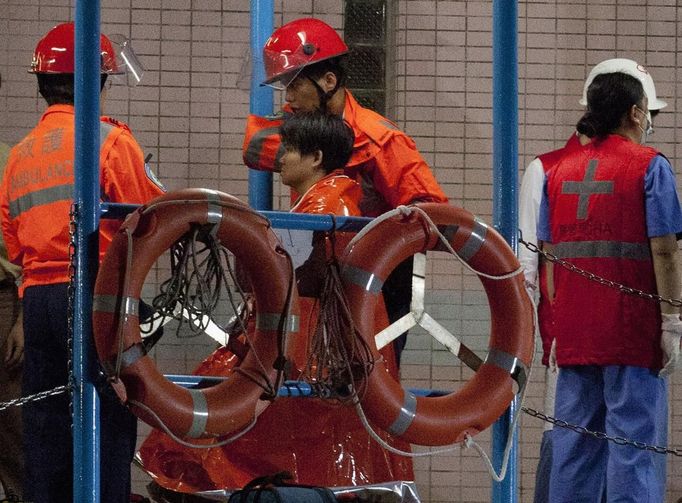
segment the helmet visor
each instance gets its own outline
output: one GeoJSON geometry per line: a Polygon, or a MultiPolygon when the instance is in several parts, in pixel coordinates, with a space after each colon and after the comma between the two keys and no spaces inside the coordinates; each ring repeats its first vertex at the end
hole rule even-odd
{"type": "Polygon", "coordinates": [[[267,78],[261,85],[266,85],[279,90],[284,90],[291,82],[297,78],[300,73],[312,60],[314,56],[314,50],[308,55],[305,50],[299,50],[293,53],[286,51],[270,51],[266,49],[263,52],[264,62],[267,78]]]}
{"type": "Polygon", "coordinates": [[[134,87],[138,85],[141,80],[145,70],[142,64],[139,60],[128,38],[121,34],[114,34],[109,37],[114,51],[116,72],[111,72],[116,76],[116,80],[123,83],[129,87],[134,87]]]}

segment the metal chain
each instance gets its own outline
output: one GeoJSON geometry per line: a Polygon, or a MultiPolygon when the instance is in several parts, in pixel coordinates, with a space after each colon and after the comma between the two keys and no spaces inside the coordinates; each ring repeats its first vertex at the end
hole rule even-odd
{"type": "Polygon", "coordinates": [[[532,252],[538,254],[550,262],[555,263],[570,271],[578,274],[589,280],[610,288],[614,288],[623,293],[650,300],[668,304],[675,307],[682,307],[682,300],[662,297],[656,294],[641,291],[614,281],[609,280],[590,272],[580,268],[571,263],[564,260],[551,253],[541,250],[536,244],[527,242],[520,238],[519,242],[532,252]]]}
{"type": "Polygon", "coordinates": [[[70,393],[69,400],[69,411],[72,418],[73,416],[73,391],[75,387],[75,382],[73,362],[73,345],[74,323],[75,296],[76,262],[77,258],[76,253],[77,245],[76,241],[77,235],[77,225],[78,209],[77,204],[73,202],[70,209],[69,234],[69,243],[68,252],[69,262],[68,271],[69,283],[67,289],[67,352],[68,358],[67,362],[68,374],[67,387],[70,393]]]}
{"type": "Polygon", "coordinates": [[[45,391],[39,392],[35,394],[22,397],[5,402],[0,403],[0,412],[11,407],[19,407],[29,403],[36,402],[50,397],[59,395],[70,390],[70,386],[64,385],[45,391]]]}
{"type": "Polygon", "coordinates": [[[69,260],[69,267],[68,271],[69,279],[69,284],[67,292],[68,298],[68,309],[67,318],[68,336],[67,340],[68,362],[67,362],[69,374],[67,384],[33,394],[22,397],[5,402],[0,402],[0,411],[13,407],[20,407],[26,404],[39,401],[53,396],[57,396],[67,392],[70,393],[69,405],[70,413],[73,414],[73,394],[71,393],[74,388],[73,360],[72,355],[73,325],[73,318],[75,294],[75,277],[76,265],[75,267],[76,234],[77,226],[76,221],[77,211],[76,204],[73,203],[70,210],[69,235],[70,236],[68,252],[69,260]]]}
{"type": "Polygon", "coordinates": [[[525,407],[520,407],[526,414],[550,423],[556,426],[571,430],[582,435],[591,436],[598,439],[612,442],[618,445],[625,445],[634,447],[642,450],[651,451],[660,454],[671,454],[682,458],[682,449],[675,449],[647,444],[643,442],[635,441],[622,437],[615,436],[615,437],[610,436],[603,432],[593,431],[581,426],[574,425],[563,420],[550,416],[531,408],[525,407]]]}

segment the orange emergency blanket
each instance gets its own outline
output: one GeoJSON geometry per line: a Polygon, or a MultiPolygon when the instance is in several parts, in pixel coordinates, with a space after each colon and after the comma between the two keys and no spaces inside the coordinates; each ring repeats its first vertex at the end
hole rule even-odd
{"type": "MultiPolygon", "coordinates": [[[[182,446],[160,431],[154,430],[143,443],[138,454],[144,468],[159,485],[171,490],[189,493],[208,490],[240,488],[256,477],[285,470],[290,472],[298,483],[330,487],[372,484],[414,478],[411,458],[390,453],[381,447],[364,428],[353,407],[335,404],[317,398],[281,397],[274,401],[259,417],[254,427],[239,439],[224,446],[199,449],[182,446]]],[[[210,376],[229,376],[240,360],[226,348],[220,348],[201,363],[194,374],[210,376]]],[[[316,319],[315,299],[301,297],[301,338],[312,332],[306,326],[316,319]]],[[[382,353],[390,373],[397,375],[393,348],[388,346],[382,353]]],[[[410,445],[383,432],[378,433],[395,448],[409,451],[410,445]]],[[[383,304],[376,317],[376,326],[381,329],[388,324],[383,304]]],[[[307,347],[307,339],[297,341],[296,366],[300,368],[302,351],[307,347]]],[[[210,445],[212,440],[201,441],[210,445]]]]}

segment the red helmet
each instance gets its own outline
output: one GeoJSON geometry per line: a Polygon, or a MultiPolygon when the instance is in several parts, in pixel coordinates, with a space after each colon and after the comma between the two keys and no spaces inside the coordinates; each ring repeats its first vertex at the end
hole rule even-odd
{"type": "MultiPolygon", "coordinates": [[[[38,43],[34,52],[29,73],[58,74],[74,74],[74,23],[70,22],[57,25],[48,32],[38,43]]],[[[125,73],[120,71],[116,60],[116,56],[111,41],[103,33],[100,40],[101,60],[101,74],[114,74],[125,73]]]]}
{"type": "Polygon", "coordinates": [[[263,51],[266,79],[262,84],[269,85],[280,80],[284,88],[293,80],[304,67],[328,59],[346,54],[348,50],[347,46],[335,30],[322,21],[312,18],[302,18],[290,22],[275,30],[266,42],[263,51]]]}

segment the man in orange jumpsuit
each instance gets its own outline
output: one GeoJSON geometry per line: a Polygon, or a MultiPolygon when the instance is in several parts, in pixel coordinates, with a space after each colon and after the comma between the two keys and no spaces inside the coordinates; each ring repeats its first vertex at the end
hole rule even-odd
{"type": "MultiPolygon", "coordinates": [[[[345,173],[359,183],[364,193],[359,205],[363,216],[375,217],[398,206],[419,202],[447,202],[447,198],[411,138],[385,117],[359,105],[345,85],[345,73],[342,62],[349,49],[333,28],[318,19],[304,18],[292,21],[277,29],[267,41],[263,50],[266,78],[264,84],[285,90],[286,106],[282,115],[271,118],[249,116],[243,150],[246,166],[255,169],[279,171],[278,160],[281,146],[276,127],[289,114],[318,109],[329,114],[340,115],[351,127],[355,136],[352,155],[345,167],[345,173]]],[[[390,322],[394,322],[410,311],[412,260],[407,260],[393,271],[384,285],[383,292],[390,322]]],[[[394,341],[398,362],[406,339],[406,333],[394,341]]]]}
{"type": "MultiPolygon", "coordinates": [[[[28,395],[66,385],[68,381],[70,353],[68,324],[69,244],[70,209],[73,196],[74,172],[74,23],[57,25],[37,44],[30,71],[37,75],[39,91],[49,105],[37,126],[11,151],[0,189],[0,206],[3,233],[10,260],[23,268],[21,293],[24,313],[25,357],[22,393],[28,395]]],[[[25,458],[25,499],[37,503],[66,502],[72,499],[72,449],[71,418],[68,395],[63,394],[26,405],[23,411],[25,458]]],[[[100,191],[102,199],[109,202],[144,203],[164,192],[145,163],[142,151],[126,125],[103,116],[100,123],[100,191]]],[[[136,420],[110,391],[101,391],[101,501],[109,503],[128,503],[130,496],[130,466],[136,442],[136,420]]],[[[122,73],[110,40],[101,36],[101,90],[111,74],[122,73]]],[[[100,256],[106,250],[118,222],[106,221],[101,225],[100,256]]]]}
{"type": "MultiPolygon", "coordinates": [[[[140,457],[145,468],[163,488],[185,492],[242,487],[253,478],[285,470],[290,472],[298,483],[333,487],[370,484],[413,479],[411,459],[386,452],[367,432],[353,409],[320,399],[287,397],[276,400],[260,415],[254,427],[239,439],[224,446],[207,449],[192,449],[181,446],[160,431],[153,431],[140,449],[140,457]]],[[[339,117],[314,112],[298,114],[281,126],[284,150],[280,160],[283,182],[300,194],[291,212],[360,216],[359,202],[362,196],[360,185],[343,173],[339,166],[344,166],[350,155],[353,143],[352,131],[339,117]]],[[[321,232],[313,241],[313,257],[296,270],[300,297],[301,314],[300,345],[305,347],[314,329],[314,322],[308,326],[308,319],[314,319],[324,277],[324,270],[330,248],[321,232]]],[[[238,360],[227,348],[220,348],[199,366],[195,374],[213,376],[230,375],[238,360]]],[[[397,372],[392,353],[383,353],[395,377],[397,372]]],[[[409,445],[393,438],[390,442],[403,450],[409,450],[409,445]]],[[[336,244],[345,247],[343,233],[337,233],[336,244]]],[[[295,361],[299,370],[306,364],[305,357],[295,361]]],[[[386,314],[382,311],[376,315],[386,325],[386,314]]]]}

